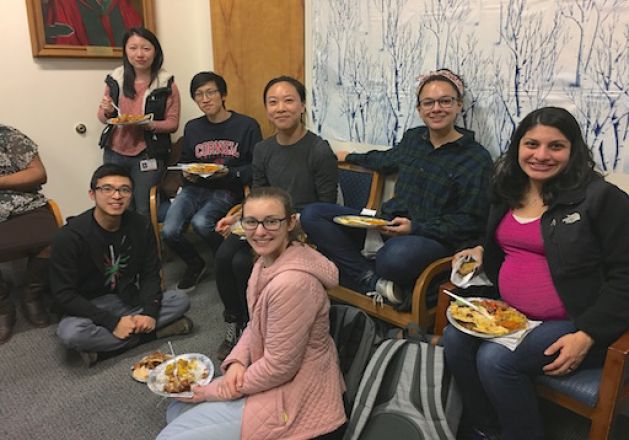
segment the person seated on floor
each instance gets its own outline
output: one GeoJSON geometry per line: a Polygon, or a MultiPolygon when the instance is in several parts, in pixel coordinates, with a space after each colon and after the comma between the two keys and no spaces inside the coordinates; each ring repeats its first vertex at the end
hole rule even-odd
{"type": "Polygon", "coordinates": [[[443,69],[421,76],[417,90],[417,110],[425,125],[407,130],[399,144],[386,151],[375,150],[364,154],[349,154],[343,151],[337,153],[338,159],[379,171],[384,174],[399,173],[395,186],[394,197],[382,204],[380,216],[391,221],[388,226],[379,227],[384,243],[377,252],[374,259],[365,257],[361,252],[366,238],[365,230],[336,224],[333,220],[335,216],[360,214],[360,210],[339,205],[318,203],[309,205],[303,210],[300,220],[309,240],[339,267],[341,285],[372,296],[378,301],[387,300],[395,304],[401,303],[424,268],[436,259],[450,255],[467,240],[476,240],[482,233],[488,205],[487,189],[492,163],[488,150],[474,140],[474,133],[455,126],[455,121],[462,108],[464,89],[462,80],[448,69],[443,69]]]}
{"type": "Polygon", "coordinates": [[[186,294],[179,291],[168,291],[162,294],[159,262],[154,232],[146,216],[128,210],[133,192],[133,180],[126,169],[114,164],[105,164],[96,169],[91,178],[89,196],[94,202],[94,207],[71,219],[55,236],[50,262],[50,279],[52,293],[65,316],[58,322],[57,335],[66,347],[79,351],[84,362],[88,367],[97,361],[156,338],[189,333],[193,325],[191,320],[183,315],[189,309],[190,303],[186,294]]]}
{"type": "Polygon", "coordinates": [[[578,122],[563,108],[545,107],[532,112],[524,118],[514,132],[508,149],[496,163],[492,187],[492,201],[484,245],[457,252],[454,259],[472,256],[482,267],[504,301],[519,310],[531,319],[544,321],[528,333],[513,351],[503,345],[467,335],[450,326],[445,329],[443,340],[447,365],[452,372],[461,391],[465,410],[461,438],[480,438],[498,422],[504,440],[521,439],[532,440],[545,438],[534,386],[534,377],[543,374],[556,377],[569,375],[581,368],[599,367],[603,364],[608,346],[629,328],[629,196],[617,187],[608,183],[595,171],[591,152],[584,140],[578,122]]]}
{"type": "Polygon", "coordinates": [[[334,431],[345,422],[342,394],[345,388],[334,343],[329,332],[329,301],[325,290],[338,284],[338,270],[334,264],[309,246],[297,241],[297,219],[287,192],[275,187],[260,187],[252,190],[243,203],[241,222],[248,242],[257,256],[247,293],[250,321],[238,343],[221,365],[224,375],[204,386],[193,387],[193,397],[172,402],[167,409],[167,425],[158,436],[157,440],[194,439],[261,439],[312,438],[334,431]]]}
{"type": "Polygon", "coordinates": [[[195,232],[207,242],[214,254],[223,241],[223,237],[215,231],[216,222],[227,214],[230,208],[243,199],[243,186],[251,181],[251,163],[254,145],[261,140],[260,126],[253,118],[226,109],[227,85],[223,77],[213,72],[200,72],[191,79],[190,93],[195,102],[204,115],[190,121],[186,124],[180,162],[185,163],[213,163],[227,166],[227,173],[220,172],[205,178],[184,171],[184,185],[168,210],[162,227],[162,239],[186,264],[187,268],[177,287],[182,290],[194,288],[206,271],[206,263],[184,235],[190,223],[195,232]]]}
{"type": "MultiPolygon", "coordinates": [[[[298,212],[308,204],[315,202],[335,202],[337,195],[338,177],[337,160],[328,142],[307,129],[304,123],[306,89],[302,83],[292,77],[280,76],[269,81],[265,87],[263,97],[268,119],[276,129],[276,133],[255,146],[252,165],[253,171],[252,187],[273,186],[286,190],[291,196],[298,212]]],[[[226,336],[217,351],[217,358],[221,360],[231,351],[248,320],[246,290],[253,263],[251,249],[247,242],[235,234],[230,234],[230,228],[240,218],[238,214],[223,218],[217,224],[217,231],[227,237],[216,253],[216,280],[218,292],[225,308],[226,336]]]]}
{"type": "MultiPolygon", "coordinates": [[[[46,327],[50,322],[44,300],[49,288],[48,281],[48,260],[52,241],[57,229],[54,215],[47,209],[45,196],[38,191],[47,180],[46,171],[38,153],[37,145],[23,133],[11,127],[0,124],[0,261],[7,261],[19,256],[28,255],[26,278],[26,285],[20,302],[23,313],[27,320],[36,327],[46,327]]],[[[9,287],[0,274],[0,345],[10,340],[16,320],[16,309],[10,297],[9,287]]]]}

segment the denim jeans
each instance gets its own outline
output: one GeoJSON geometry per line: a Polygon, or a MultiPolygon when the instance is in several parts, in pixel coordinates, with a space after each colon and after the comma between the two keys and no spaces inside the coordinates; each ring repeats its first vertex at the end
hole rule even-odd
{"type": "Polygon", "coordinates": [[[157,440],[236,440],[240,439],[240,435],[245,398],[231,401],[203,402],[197,404],[190,404],[172,400],[168,407],[166,416],[168,424],[157,436],[157,440]]]}
{"type": "Polygon", "coordinates": [[[306,206],[300,215],[300,222],[309,239],[314,242],[320,252],[333,261],[339,267],[341,284],[363,292],[373,291],[378,278],[384,278],[406,288],[410,288],[424,268],[435,260],[451,254],[452,250],[432,239],[422,236],[410,235],[391,237],[384,236],[384,246],[379,249],[374,260],[367,259],[362,254],[366,233],[364,229],[353,228],[334,223],[333,218],[340,215],[358,215],[360,210],[328,203],[314,203],[306,206]]]}
{"type": "Polygon", "coordinates": [[[223,240],[222,236],[214,231],[216,222],[224,216],[232,206],[241,200],[228,190],[212,190],[192,185],[186,185],[175,198],[166,214],[162,230],[162,238],[181,259],[188,264],[202,260],[198,253],[184,234],[189,225],[200,236],[209,243],[211,248],[214,253],[223,240]]]}
{"type": "MultiPolygon", "coordinates": [[[[544,438],[542,422],[534,386],[534,377],[543,373],[542,367],[553,361],[559,355],[548,356],[544,355],[544,350],[562,336],[577,331],[572,321],[547,321],[532,330],[513,352],[502,345],[465,334],[450,326],[445,328],[443,342],[447,366],[452,373],[461,392],[465,413],[465,420],[481,429],[492,425],[497,414],[503,440],[535,440],[544,438]]],[[[598,367],[604,363],[605,350],[595,346],[588,354],[582,363],[582,367],[598,367]]]]}
{"type": "MultiPolygon", "coordinates": [[[[106,328],[95,323],[87,318],[75,316],[64,316],[58,324],[57,335],[66,347],[80,351],[106,352],[121,349],[131,348],[139,344],[142,338],[140,334],[132,334],[128,339],[120,339],[115,336],[106,328]]],[[[159,329],[181,318],[190,306],[190,300],[185,293],[178,291],[168,291],[163,294],[162,302],[156,322],[156,329],[159,329]]],[[[129,305],[123,302],[117,294],[107,294],[90,300],[94,306],[114,314],[119,317],[130,315],[137,315],[142,313],[142,307],[129,305]]]]}
{"type": "Polygon", "coordinates": [[[157,160],[157,170],[149,171],[142,171],[140,168],[140,162],[149,158],[144,152],[136,156],[125,156],[115,152],[105,147],[103,155],[103,164],[112,163],[120,166],[128,170],[134,182],[133,197],[131,203],[131,207],[141,214],[148,216],[150,212],[149,201],[151,187],[159,183],[164,170],[164,164],[163,160],[157,160]]]}

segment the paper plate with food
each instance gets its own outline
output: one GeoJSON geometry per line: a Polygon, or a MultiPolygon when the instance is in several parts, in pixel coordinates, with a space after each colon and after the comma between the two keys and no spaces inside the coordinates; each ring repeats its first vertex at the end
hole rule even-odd
{"type": "Polygon", "coordinates": [[[155,351],[143,357],[137,362],[132,365],[131,370],[131,376],[136,380],[143,383],[146,383],[151,371],[164,362],[173,359],[171,355],[159,351],[155,351]]]}
{"type": "Polygon", "coordinates": [[[120,114],[119,116],[112,118],[108,119],[107,122],[108,124],[117,125],[142,125],[147,124],[153,120],[153,114],[143,115],[145,114],[120,114]]]}
{"type": "Polygon", "coordinates": [[[485,298],[467,298],[471,303],[478,307],[479,311],[473,308],[456,301],[451,302],[447,310],[447,317],[449,322],[456,328],[465,333],[482,338],[494,338],[508,335],[527,328],[528,321],[525,315],[514,308],[501,301],[485,298]]]}
{"type": "Polygon", "coordinates": [[[212,362],[206,355],[195,353],[181,354],[161,364],[152,371],[148,377],[147,384],[151,391],[161,396],[170,397],[192,397],[192,393],[191,389],[192,385],[205,385],[210,382],[214,374],[214,367],[212,362]]]}
{"type": "Polygon", "coordinates": [[[375,228],[390,225],[390,221],[385,219],[375,217],[356,215],[343,215],[332,218],[334,222],[343,225],[351,227],[362,228],[375,228]]]}
{"type": "Polygon", "coordinates": [[[182,170],[188,173],[197,175],[203,178],[206,178],[215,174],[220,173],[224,173],[228,170],[224,165],[220,164],[210,163],[189,163],[187,164],[182,164],[181,167],[182,170]]]}

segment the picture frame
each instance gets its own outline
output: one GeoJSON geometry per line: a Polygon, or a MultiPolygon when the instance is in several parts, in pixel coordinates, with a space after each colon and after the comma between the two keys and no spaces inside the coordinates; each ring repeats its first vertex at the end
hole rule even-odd
{"type": "Polygon", "coordinates": [[[33,57],[96,58],[120,58],[122,54],[121,40],[124,33],[130,27],[143,26],[155,33],[155,9],[154,0],[26,0],[28,21],[33,57]]]}

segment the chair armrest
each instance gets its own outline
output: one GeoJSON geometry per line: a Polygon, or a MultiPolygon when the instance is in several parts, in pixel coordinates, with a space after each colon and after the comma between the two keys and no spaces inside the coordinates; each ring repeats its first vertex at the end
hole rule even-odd
{"type": "Polygon", "coordinates": [[[149,202],[150,220],[152,225],[156,240],[158,255],[161,255],[161,240],[160,233],[157,216],[159,199],[158,188],[158,184],[151,187],[149,195],[149,202]]]}
{"type": "Polygon", "coordinates": [[[48,199],[47,202],[47,206],[53,215],[55,219],[55,221],[58,227],[62,227],[63,226],[65,222],[58,205],[53,199],[48,199]]]}
{"type": "Polygon", "coordinates": [[[437,276],[443,273],[451,270],[451,265],[452,257],[445,257],[435,261],[426,267],[422,272],[416,281],[412,294],[411,312],[413,317],[413,321],[426,328],[430,327],[435,311],[435,307],[429,310],[427,303],[428,289],[432,280],[437,276]]]}
{"type": "Polygon", "coordinates": [[[242,203],[241,205],[240,203],[235,205],[227,212],[226,216],[230,216],[235,215],[240,213],[242,208],[242,203]]]}
{"type": "Polygon", "coordinates": [[[439,286],[437,308],[435,318],[435,322],[434,333],[438,335],[442,335],[444,329],[447,324],[446,312],[451,300],[449,296],[442,291],[447,290],[451,290],[457,288],[449,281],[439,286]]]}

